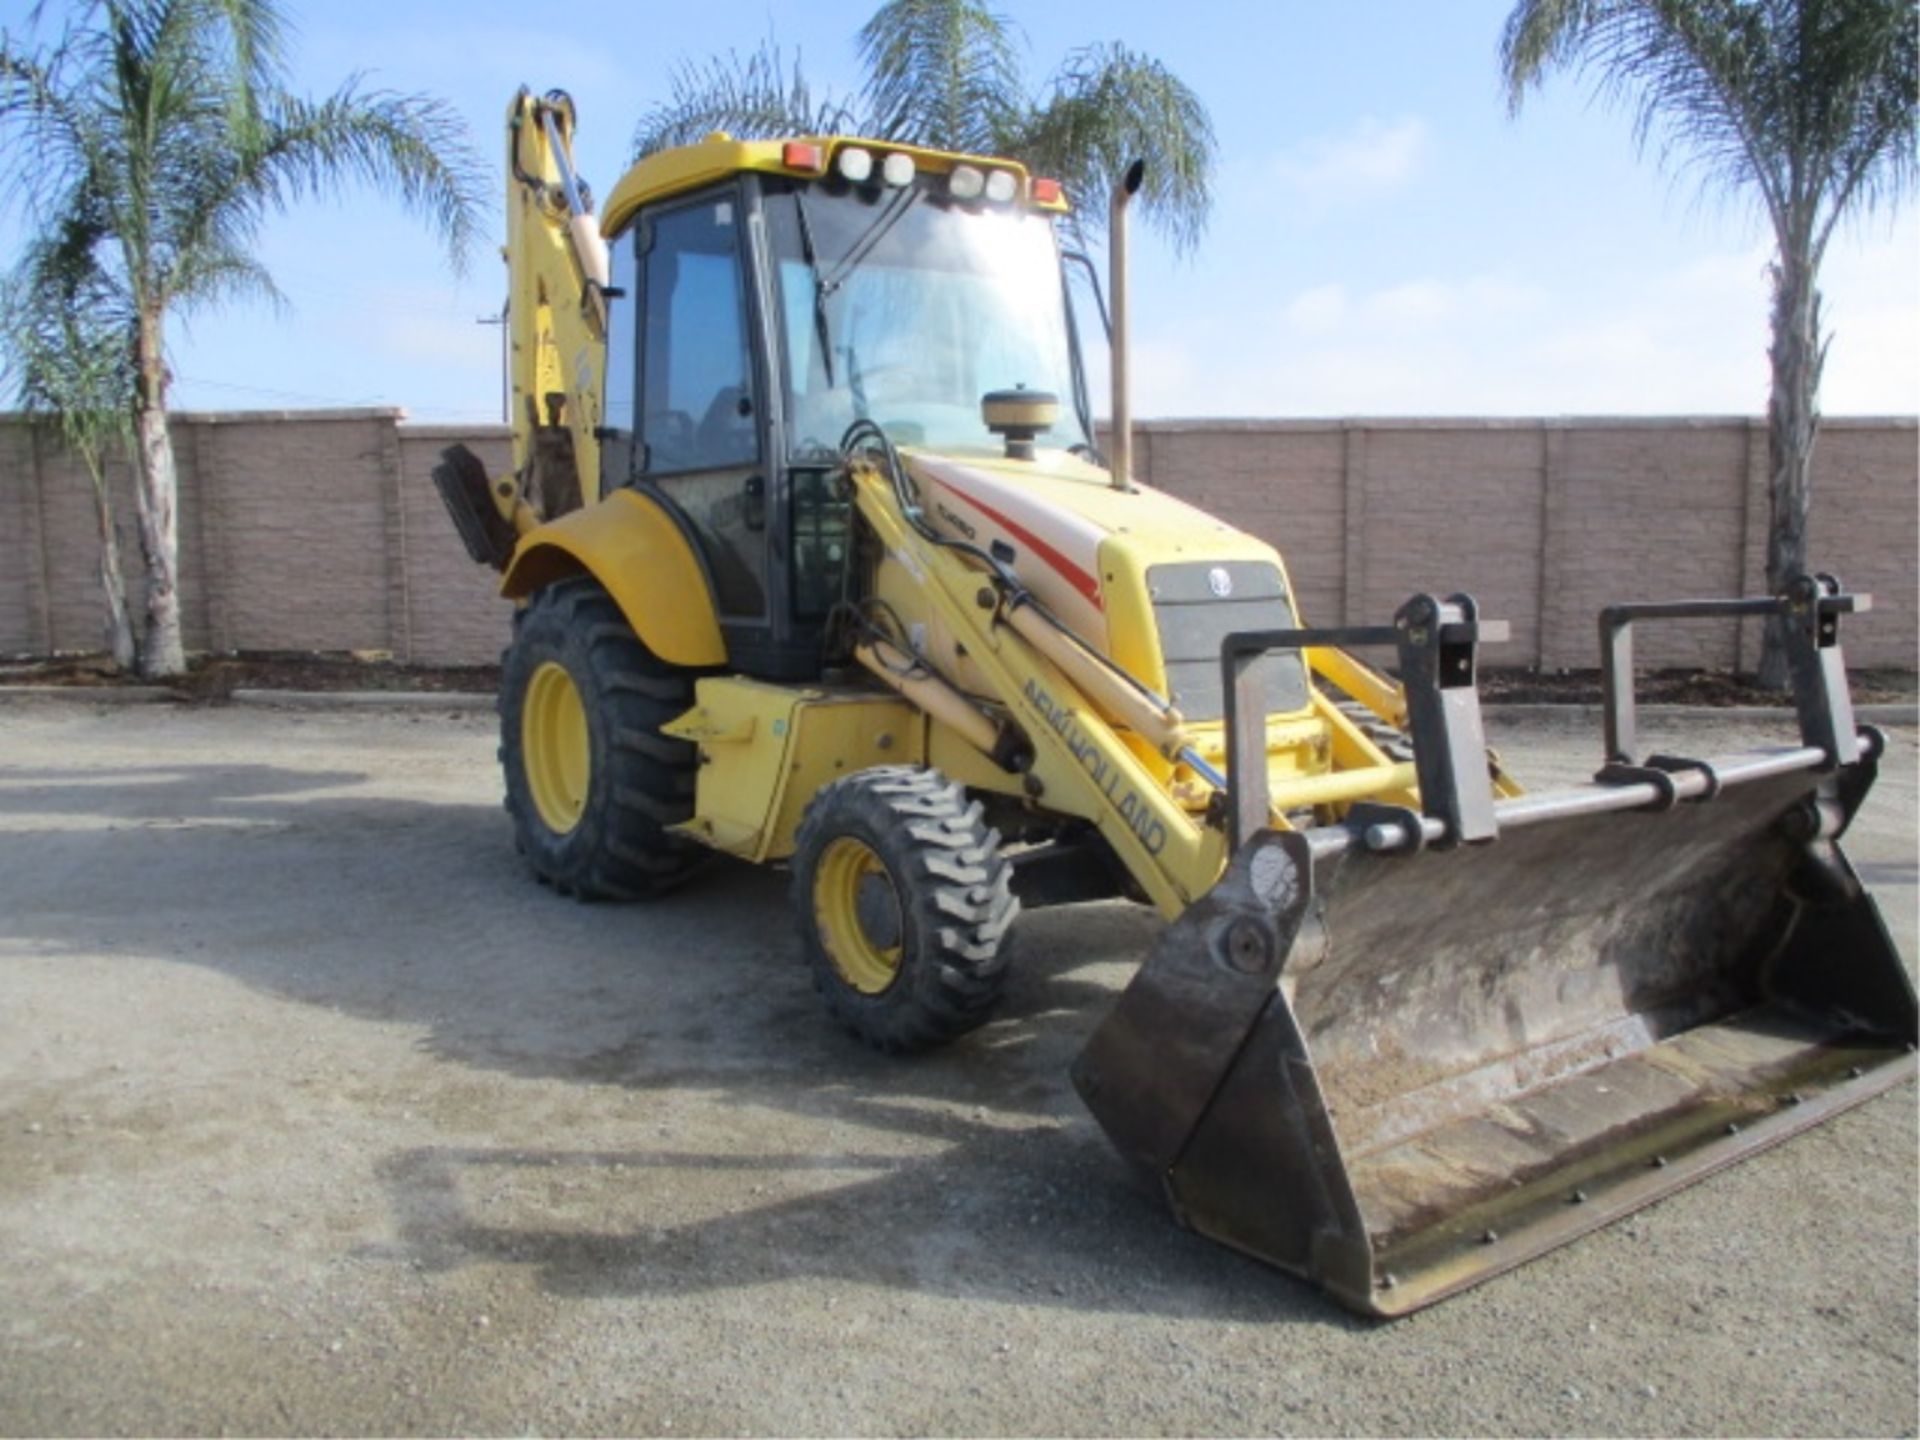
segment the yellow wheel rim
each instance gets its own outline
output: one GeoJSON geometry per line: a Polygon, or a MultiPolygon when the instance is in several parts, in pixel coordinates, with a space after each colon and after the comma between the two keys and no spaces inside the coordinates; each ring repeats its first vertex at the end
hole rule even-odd
{"type": "Polygon", "coordinates": [[[861,994],[874,995],[889,989],[900,973],[902,950],[902,920],[899,900],[891,876],[877,854],[863,841],[847,835],[832,840],[820,856],[813,881],[813,906],[818,934],[828,957],[842,981],[861,994]]]}
{"type": "Polygon", "coordinates": [[[521,746],[525,774],[535,807],[543,823],[555,834],[568,834],[579,822],[586,805],[591,777],[591,752],[586,712],[581,695],[570,673],[558,662],[546,661],[535,670],[524,697],[521,721],[521,746]]]}

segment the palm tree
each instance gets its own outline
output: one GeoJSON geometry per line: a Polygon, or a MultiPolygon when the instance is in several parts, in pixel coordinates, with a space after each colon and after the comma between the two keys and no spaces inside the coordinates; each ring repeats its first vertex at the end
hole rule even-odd
{"type": "Polygon", "coordinates": [[[6,316],[7,333],[0,340],[0,359],[16,402],[29,414],[49,416],[65,450],[81,459],[91,482],[99,544],[99,573],[106,606],[106,647],[121,670],[132,670],[139,654],[128,607],[116,525],[106,473],[109,450],[127,458],[132,450],[131,416],[124,399],[130,391],[125,316],[118,314],[114,295],[88,267],[60,274],[73,257],[54,252],[36,252],[0,292],[0,312],[6,316]]]}
{"type": "Polygon", "coordinates": [[[16,283],[32,290],[53,283],[55,272],[88,273],[108,311],[122,317],[124,406],[134,430],[140,536],[148,574],[141,672],[159,677],[184,671],[177,575],[177,483],[167,419],[167,320],[178,313],[239,296],[279,297],[270,277],[251,252],[263,220],[294,203],[354,179],[391,192],[440,232],[458,264],[479,227],[483,174],[456,115],[438,100],[363,89],[356,77],[317,103],[284,88],[286,23],[275,0],[92,0],[81,5],[53,44],[28,46],[0,32],[0,141],[17,161],[1,199],[24,203],[37,237],[16,272],[16,283]]]}
{"type": "Polygon", "coordinates": [[[645,113],[634,137],[635,157],[723,130],[744,138],[849,133],[951,150],[1010,156],[1063,181],[1071,194],[1093,201],[1076,211],[1076,223],[1095,231],[1105,222],[1104,198],[1135,157],[1148,161],[1141,213],[1185,252],[1198,243],[1210,212],[1215,143],[1207,112],[1195,94],[1160,62],[1112,42],[1074,50],[1037,95],[1026,87],[1011,22],[976,0],[887,0],[856,38],[867,78],[858,97],[843,102],[815,89],[771,41],[744,57],[736,52],[679,68],[668,100],[645,113]]]}
{"type": "MultiPolygon", "coordinates": [[[[1819,267],[1836,227],[1850,214],[1896,203],[1911,189],[1916,170],[1916,31],[1920,0],[1517,0],[1501,41],[1503,69],[1513,109],[1550,68],[1573,67],[1592,74],[1599,94],[1631,102],[1639,144],[1657,140],[1662,158],[1696,164],[1705,178],[1756,201],[1772,225],[1771,391],[1768,410],[1770,494],[1767,581],[1774,592],[1806,564],[1806,530],[1820,378],[1830,338],[1820,323],[1819,267]]],[[[1771,626],[1759,668],[1762,684],[1784,689],[1788,679],[1782,634],[1771,626]]]]}

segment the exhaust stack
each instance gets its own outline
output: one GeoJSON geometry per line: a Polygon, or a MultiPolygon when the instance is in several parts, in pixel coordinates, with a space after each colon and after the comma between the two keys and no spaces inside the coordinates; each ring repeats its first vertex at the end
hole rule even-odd
{"type": "Polygon", "coordinates": [[[1127,209],[1144,180],[1145,160],[1135,159],[1113,191],[1110,203],[1109,240],[1111,325],[1110,342],[1111,368],[1111,482],[1114,489],[1125,491],[1132,489],[1132,455],[1131,416],[1128,382],[1129,318],[1127,239],[1127,209]]]}

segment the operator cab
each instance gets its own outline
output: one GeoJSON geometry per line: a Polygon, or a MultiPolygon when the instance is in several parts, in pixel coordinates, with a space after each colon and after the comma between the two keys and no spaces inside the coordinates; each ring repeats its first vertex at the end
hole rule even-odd
{"type": "Polygon", "coordinates": [[[827,615],[846,590],[850,505],[835,483],[842,438],[857,420],[876,421],[896,444],[957,456],[1003,456],[1005,429],[983,410],[983,400],[1009,391],[1071,397],[1036,441],[1041,450],[1088,450],[1092,425],[1051,216],[1065,210],[1051,182],[1029,182],[1016,168],[855,141],[787,142],[781,170],[745,170],[640,206],[613,239],[602,449],[602,493],[630,484],[659,499],[689,534],[708,574],[733,668],[771,680],[811,679],[821,672],[827,615]]]}

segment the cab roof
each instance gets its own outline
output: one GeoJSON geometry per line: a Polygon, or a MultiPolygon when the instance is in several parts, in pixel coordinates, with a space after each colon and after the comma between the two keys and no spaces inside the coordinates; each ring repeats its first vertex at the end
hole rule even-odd
{"type": "Polygon", "coordinates": [[[844,147],[869,149],[877,162],[888,154],[903,153],[912,157],[917,172],[945,174],[962,164],[1009,171],[1017,177],[1017,200],[1037,210],[1061,215],[1071,210],[1063,192],[1054,200],[1034,199],[1029,171],[1022,163],[1003,158],[942,151],[908,144],[849,136],[812,136],[773,140],[738,140],[723,132],[716,132],[697,143],[656,152],[635,163],[613,188],[604,205],[601,231],[611,238],[625,228],[642,205],[697,189],[742,172],[759,172],[813,180],[831,174],[835,156],[844,147]],[[815,147],[820,165],[788,163],[799,147],[815,147]]]}

